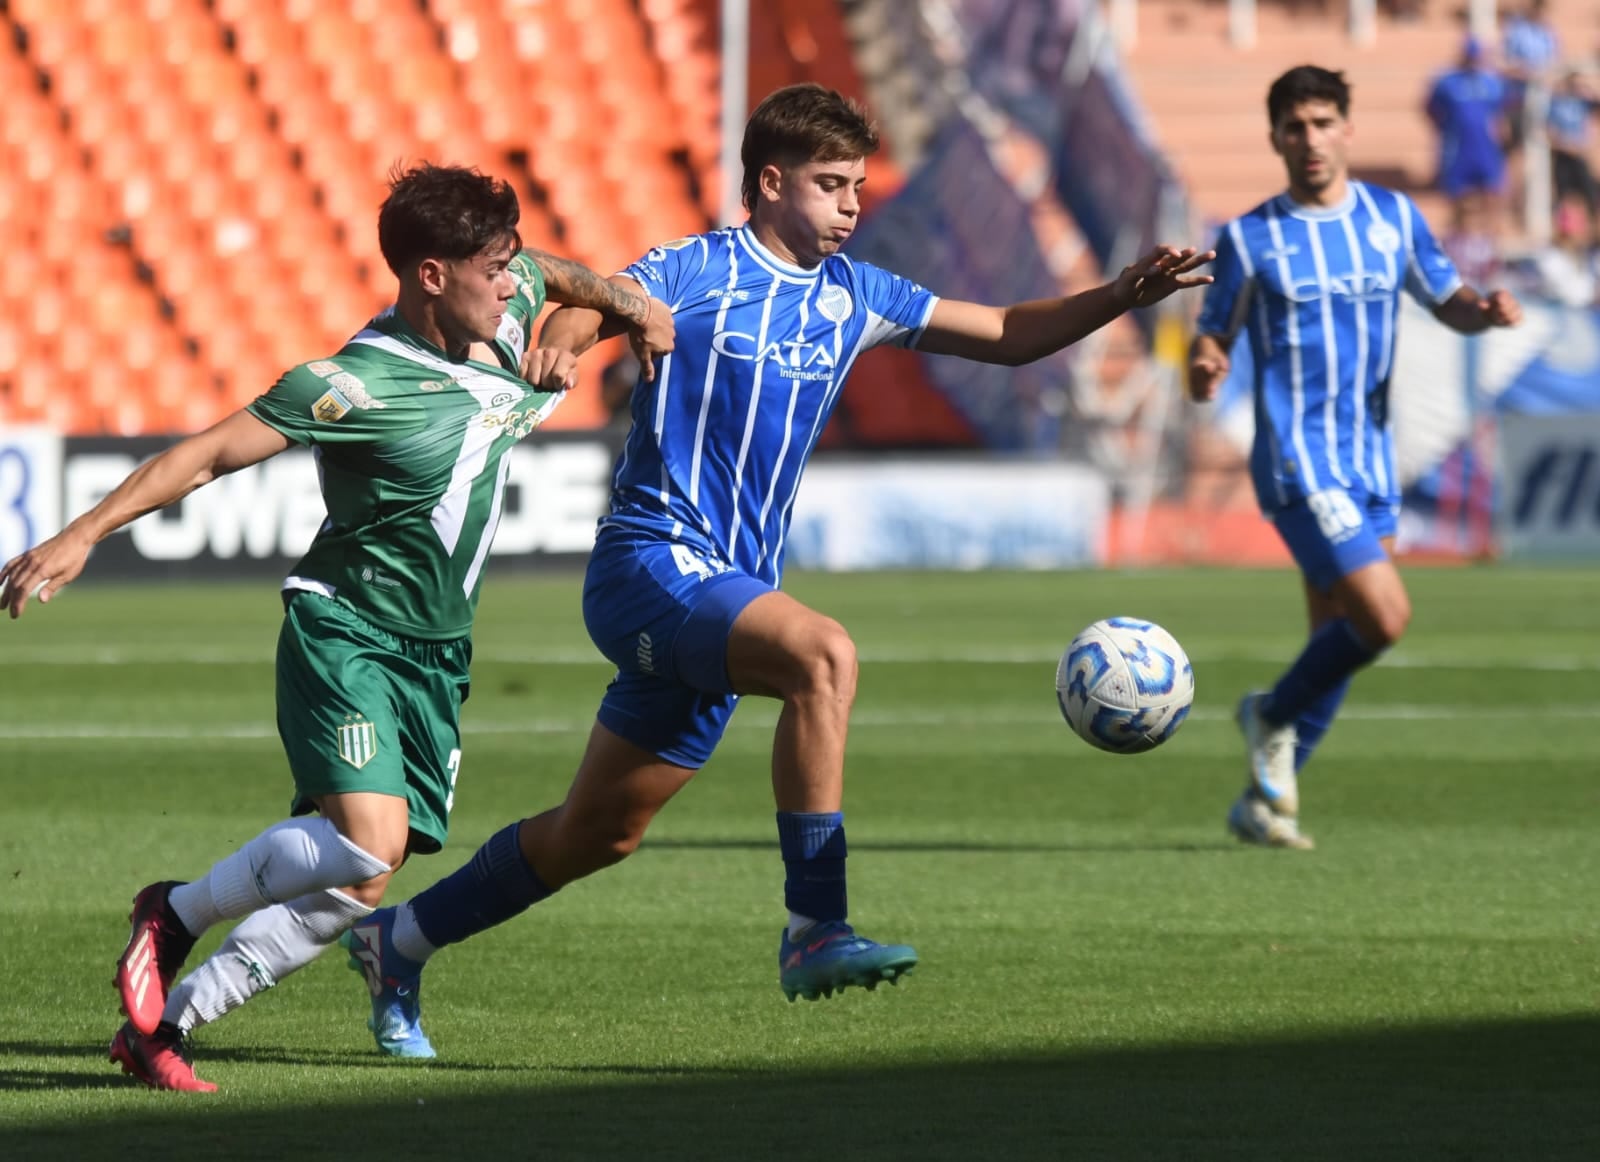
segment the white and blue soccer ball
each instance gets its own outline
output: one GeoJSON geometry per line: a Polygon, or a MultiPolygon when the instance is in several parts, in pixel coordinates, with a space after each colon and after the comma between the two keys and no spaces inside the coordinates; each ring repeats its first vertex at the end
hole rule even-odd
{"type": "Polygon", "coordinates": [[[1074,638],[1060,660],[1056,675],[1057,699],[1066,721],[1078,735],[1098,749],[1127,755],[1150,750],[1173,736],[1188,715],[1194,698],[1193,669],[1183,649],[1169,632],[1153,622],[1127,617],[1113,617],[1090,624],[1074,638]]]}

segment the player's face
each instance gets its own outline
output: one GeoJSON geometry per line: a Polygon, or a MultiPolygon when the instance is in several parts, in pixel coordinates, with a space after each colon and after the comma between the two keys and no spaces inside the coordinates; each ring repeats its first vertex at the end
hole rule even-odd
{"type": "Polygon", "coordinates": [[[496,337],[507,303],[515,296],[516,288],[508,266],[516,252],[512,241],[508,239],[466,259],[447,261],[437,308],[442,326],[456,342],[488,342],[496,337]]]}
{"type": "Polygon", "coordinates": [[[849,161],[812,161],[782,172],[777,188],[778,230],[797,258],[804,264],[817,262],[839,251],[856,226],[860,210],[860,193],[865,181],[865,158],[849,161]]]}
{"type": "Polygon", "coordinates": [[[1284,162],[1292,190],[1315,195],[1342,182],[1346,177],[1348,148],[1352,133],[1352,125],[1332,101],[1313,100],[1298,103],[1281,115],[1271,134],[1272,145],[1284,162]]]}

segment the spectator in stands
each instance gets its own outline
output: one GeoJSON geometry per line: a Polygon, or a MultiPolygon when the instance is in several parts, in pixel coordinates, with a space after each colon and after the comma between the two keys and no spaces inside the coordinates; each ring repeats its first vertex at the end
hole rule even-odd
{"type": "Polygon", "coordinates": [[[1452,228],[1459,233],[1465,231],[1470,220],[1482,221],[1490,236],[1498,236],[1505,180],[1504,123],[1505,86],[1500,76],[1489,66],[1483,44],[1471,36],[1465,42],[1458,67],[1437,77],[1426,102],[1426,113],[1439,133],[1438,187],[1452,202],[1452,228]]]}
{"type": "Polygon", "coordinates": [[[1551,94],[1547,118],[1554,197],[1558,208],[1575,197],[1587,213],[1587,246],[1600,246],[1600,189],[1589,161],[1591,115],[1600,105],[1600,97],[1577,68],[1569,68],[1562,73],[1551,94]]]}
{"type": "Polygon", "coordinates": [[[1502,35],[1501,63],[1506,85],[1506,111],[1509,122],[1508,147],[1514,149],[1520,146],[1525,131],[1524,118],[1527,91],[1530,84],[1549,84],[1560,59],[1559,41],[1547,18],[1545,0],[1531,0],[1523,9],[1508,18],[1502,35]]]}
{"type": "Polygon", "coordinates": [[[1598,298],[1595,262],[1591,251],[1592,223],[1578,203],[1567,200],[1557,206],[1554,222],[1554,233],[1550,244],[1537,250],[1516,272],[1530,293],[1572,308],[1585,308],[1595,304],[1598,298]]]}

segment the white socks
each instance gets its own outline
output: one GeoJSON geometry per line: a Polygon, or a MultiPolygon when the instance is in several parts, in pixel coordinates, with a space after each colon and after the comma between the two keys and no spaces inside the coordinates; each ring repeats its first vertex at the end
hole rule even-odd
{"type": "Polygon", "coordinates": [[[391,937],[395,950],[408,959],[418,964],[424,964],[437,950],[427,939],[417,922],[411,904],[407,902],[397,906],[391,937]]]}
{"type": "Polygon", "coordinates": [[[176,1024],[185,1034],[215,1020],[315,959],[345,931],[374,910],[339,891],[324,890],[255,912],[233,929],[216,952],[172,989],[162,1020],[176,1024]]]}
{"type": "Polygon", "coordinates": [[[204,877],[173,889],[169,900],[187,930],[197,938],[216,923],[315,892],[357,884],[390,870],[388,865],[344,837],[330,821],[320,815],[284,820],[255,837],[233,854],[218,861],[204,877]]]}

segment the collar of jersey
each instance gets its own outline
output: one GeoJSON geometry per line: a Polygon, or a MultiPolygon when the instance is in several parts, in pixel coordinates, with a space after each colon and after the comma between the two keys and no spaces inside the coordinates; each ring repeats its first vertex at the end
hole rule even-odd
{"type": "MultiPolygon", "coordinates": [[[[509,369],[498,363],[489,363],[472,359],[454,360],[446,352],[423,337],[391,305],[371,321],[363,331],[370,331],[387,336],[415,349],[431,363],[443,370],[453,367],[491,370],[502,375],[510,374],[509,369]]],[[[491,340],[488,345],[493,349],[496,341],[491,340]]],[[[353,341],[359,341],[362,337],[358,334],[353,341]]]]}
{"type": "Polygon", "coordinates": [[[1337,205],[1330,207],[1309,207],[1297,203],[1288,192],[1281,193],[1276,200],[1280,213],[1306,221],[1326,221],[1340,218],[1348,214],[1355,208],[1357,201],[1357,183],[1351,180],[1346,198],[1337,205]]]}
{"type": "Polygon", "coordinates": [[[761,244],[749,223],[735,229],[734,236],[750,257],[770,273],[781,279],[798,283],[810,283],[816,281],[821,275],[822,264],[808,269],[782,260],[761,244]]]}

